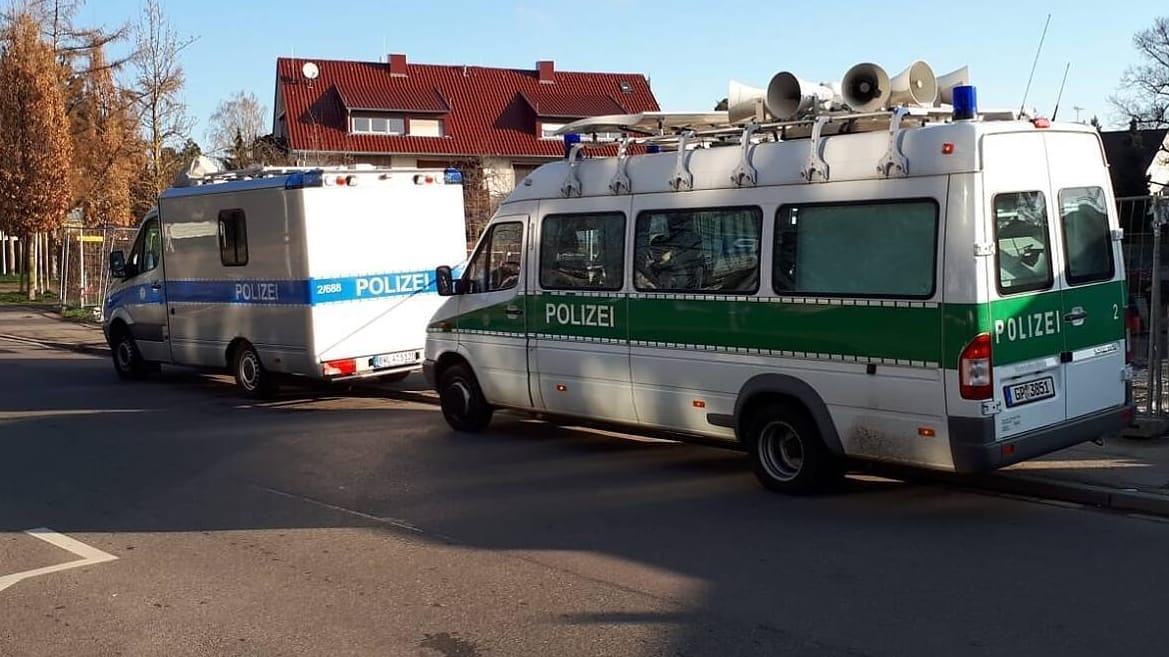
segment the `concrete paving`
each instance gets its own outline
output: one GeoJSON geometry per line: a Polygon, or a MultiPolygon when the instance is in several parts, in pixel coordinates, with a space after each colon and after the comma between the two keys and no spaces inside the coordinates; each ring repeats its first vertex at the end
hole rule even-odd
{"type": "Polygon", "coordinates": [[[1169,600],[1168,522],[926,484],[854,476],[838,494],[798,499],[761,491],[741,453],[560,427],[501,414],[483,435],[450,432],[434,406],[387,394],[289,390],[267,403],[242,400],[227,378],[169,368],[144,383],[118,383],[106,358],[0,339],[0,578],[74,560],[26,531],[42,527],[115,559],[32,576],[0,590],[0,656],[21,657],[67,655],[199,657],[402,656],[410,657],[635,656],[982,657],[996,655],[1155,655],[1169,642],[1163,609],[1169,600]]]}

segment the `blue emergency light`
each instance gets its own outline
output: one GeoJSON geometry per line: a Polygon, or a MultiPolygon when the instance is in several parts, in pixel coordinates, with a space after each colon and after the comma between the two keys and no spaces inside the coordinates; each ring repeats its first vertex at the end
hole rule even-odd
{"type": "Polygon", "coordinates": [[[463,180],[461,172],[455,168],[447,168],[444,172],[444,184],[462,184],[463,180]]]}
{"type": "Polygon", "coordinates": [[[977,100],[976,87],[969,85],[954,86],[952,93],[953,117],[954,120],[971,120],[977,117],[977,100]]]}
{"type": "Polygon", "coordinates": [[[564,156],[566,159],[570,156],[573,145],[577,144],[581,142],[581,134],[569,133],[564,135],[563,139],[564,143],[564,156]]]}

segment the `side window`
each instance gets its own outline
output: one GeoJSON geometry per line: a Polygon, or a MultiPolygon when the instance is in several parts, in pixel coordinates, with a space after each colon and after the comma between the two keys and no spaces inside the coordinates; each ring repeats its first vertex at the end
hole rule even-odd
{"type": "Polygon", "coordinates": [[[239,209],[221,210],[218,216],[218,230],[221,261],[224,266],[245,266],[248,262],[248,248],[245,212],[239,209]]]}
{"type": "Polygon", "coordinates": [[[135,275],[143,271],[142,266],[144,259],[144,246],[146,241],[147,233],[151,227],[149,225],[143,227],[137,236],[133,245],[127,255],[126,261],[128,274],[135,275]]]}
{"type": "Polygon", "coordinates": [[[624,271],[625,215],[619,212],[609,213],[561,215],[548,215],[543,219],[541,236],[540,277],[541,287],[554,290],[564,289],[619,290],[624,284],[624,271]]]}
{"type": "Polygon", "coordinates": [[[730,207],[680,210],[654,210],[640,212],[636,221],[634,253],[634,283],[637,290],[676,291],[701,291],[715,293],[755,293],[759,286],[760,244],[762,212],[758,207],[730,207]]]}
{"type": "Polygon", "coordinates": [[[778,294],[907,298],[930,298],[935,291],[938,224],[938,205],[933,199],[788,206],[778,209],[775,236],[773,286],[778,294]]]}
{"type": "Polygon", "coordinates": [[[505,222],[492,226],[469,264],[463,280],[468,292],[472,294],[510,289],[517,286],[521,270],[521,257],[523,242],[523,225],[519,222],[505,222]]]}
{"type": "Polygon", "coordinates": [[[138,273],[143,273],[157,268],[161,260],[162,248],[160,229],[158,221],[151,221],[144,230],[144,236],[141,265],[138,273]]]}
{"type": "Polygon", "coordinates": [[[1053,280],[1046,200],[1043,192],[1034,191],[999,194],[994,197],[996,256],[998,275],[997,283],[999,292],[1005,295],[1047,289],[1052,286],[1053,280]]]}
{"type": "Polygon", "coordinates": [[[1067,262],[1066,276],[1069,284],[1076,285],[1111,279],[1114,273],[1114,257],[1104,191],[1099,186],[1062,189],[1058,195],[1063,236],[1067,262]]]}

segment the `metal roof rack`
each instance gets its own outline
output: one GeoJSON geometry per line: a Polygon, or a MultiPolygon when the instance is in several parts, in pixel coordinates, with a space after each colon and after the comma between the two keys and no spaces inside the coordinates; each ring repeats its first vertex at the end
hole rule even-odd
{"type": "MultiPolygon", "coordinates": [[[[677,151],[677,162],[668,183],[670,190],[681,191],[693,188],[693,176],[688,167],[686,153],[690,148],[709,147],[713,142],[733,147],[736,138],[742,153],[738,164],[729,176],[736,187],[754,186],[759,178],[750,158],[751,148],[762,142],[807,139],[810,143],[808,157],[800,176],[809,183],[829,181],[829,166],[821,154],[820,141],[826,136],[889,130],[889,149],[875,167],[881,177],[903,177],[909,174],[909,159],[901,152],[898,137],[900,130],[953,121],[953,108],[947,105],[937,107],[903,106],[875,112],[828,111],[786,121],[731,123],[726,112],[659,112],[591,117],[564,125],[556,134],[561,135],[619,131],[627,134],[617,145],[617,168],[608,186],[612,194],[632,193],[633,186],[626,169],[632,145],[656,146],[677,151]]],[[[568,172],[560,190],[565,197],[582,194],[577,167],[585,149],[611,148],[614,142],[595,142],[577,141],[567,150],[568,172]]],[[[989,121],[1030,120],[1030,115],[1012,110],[980,110],[974,120],[989,121]]]]}

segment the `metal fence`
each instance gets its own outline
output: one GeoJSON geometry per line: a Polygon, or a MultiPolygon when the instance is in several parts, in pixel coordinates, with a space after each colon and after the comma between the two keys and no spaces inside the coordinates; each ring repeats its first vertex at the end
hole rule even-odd
{"type": "Polygon", "coordinates": [[[64,308],[92,308],[96,318],[100,319],[102,301],[111,281],[108,268],[109,254],[116,250],[130,251],[136,232],[135,228],[111,227],[85,228],[79,227],[62,228],[58,263],[60,304],[64,308]]]}
{"type": "Polygon", "coordinates": [[[1169,300],[1169,255],[1164,238],[1165,226],[1169,219],[1169,196],[1121,198],[1117,200],[1119,220],[1124,232],[1123,248],[1129,296],[1128,333],[1134,371],[1133,391],[1138,414],[1147,417],[1169,417],[1169,405],[1165,397],[1169,387],[1169,365],[1166,361],[1167,350],[1166,329],[1169,324],[1166,305],[1169,300]]]}

